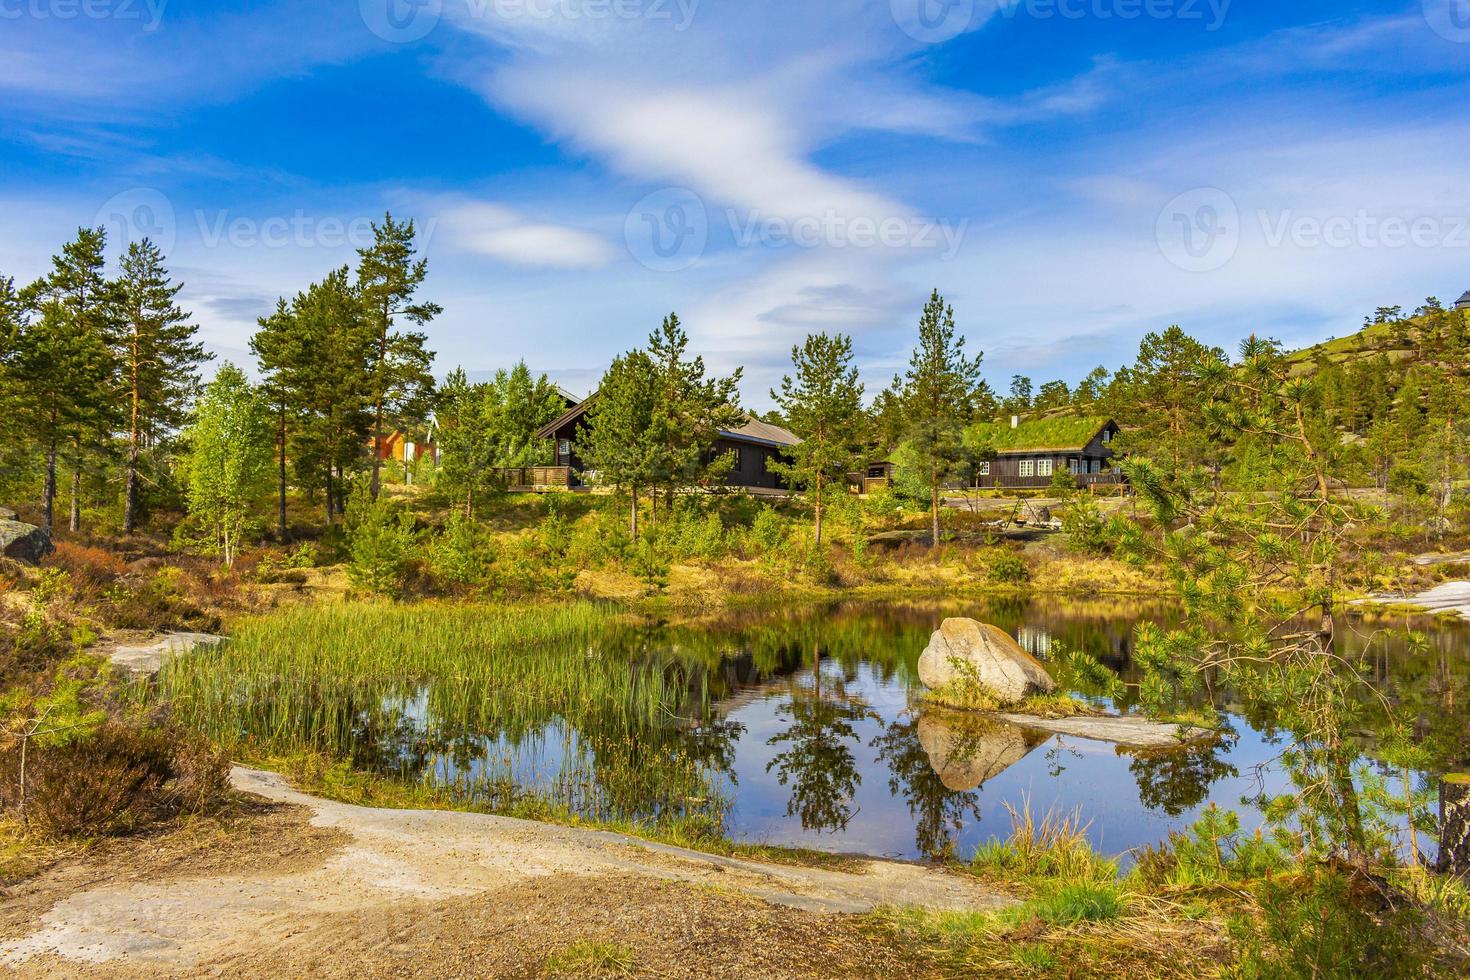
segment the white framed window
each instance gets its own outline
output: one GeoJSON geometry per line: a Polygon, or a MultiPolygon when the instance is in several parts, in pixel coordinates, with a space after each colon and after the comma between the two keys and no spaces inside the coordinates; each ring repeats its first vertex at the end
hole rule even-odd
{"type": "Polygon", "coordinates": [[[1053,459],[1043,459],[1038,461],[1037,466],[1037,475],[1043,477],[1050,477],[1053,473],[1053,459]]]}
{"type": "Polygon", "coordinates": [[[982,476],[987,476],[991,475],[991,464],[989,461],[979,462],[978,469],[978,474],[982,476]]]}
{"type": "Polygon", "coordinates": [[[1085,471],[1080,460],[1074,458],[1068,460],[1068,464],[1069,472],[1073,475],[1077,475],[1085,471]]]}
{"type": "Polygon", "coordinates": [[[1106,429],[1102,432],[1101,441],[1105,444],[1111,443],[1113,434],[1110,429],[1106,429]]]}
{"type": "Polygon", "coordinates": [[[571,442],[567,439],[563,439],[558,441],[558,451],[559,459],[564,460],[569,460],[571,453],[571,442]]]}
{"type": "Polygon", "coordinates": [[[1019,476],[1023,478],[1032,477],[1036,476],[1036,464],[1034,460],[1026,459],[1019,462],[1019,476]]]}

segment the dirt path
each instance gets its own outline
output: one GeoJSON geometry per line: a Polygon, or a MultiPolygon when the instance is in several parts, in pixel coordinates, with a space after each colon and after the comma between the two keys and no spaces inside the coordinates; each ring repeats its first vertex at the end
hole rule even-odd
{"type": "Polygon", "coordinates": [[[479,814],[372,809],[331,802],[295,792],[276,774],[235,768],[235,786],[300,815],[296,824],[253,835],[232,857],[200,855],[151,870],[130,859],[83,874],[49,873],[8,898],[24,922],[1,920],[0,962],[26,976],[322,975],[539,976],[547,957],[576,941],[616,942],[634,951],[639,974],[666,976],[790,976],[928,972],[914,958],[884,946],[845,915],[887,904],[986,909],[1009,901],[965,878],[915,866],[874,860],[859,873],[774,865],[707,855],[616,835],[479,814]]]}

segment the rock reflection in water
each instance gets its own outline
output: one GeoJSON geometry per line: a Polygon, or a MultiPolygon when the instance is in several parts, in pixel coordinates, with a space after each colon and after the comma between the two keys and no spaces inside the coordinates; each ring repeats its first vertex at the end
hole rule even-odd
{"type": "Polygon", "coordinates": [[[955,792],[966,792],[977,788],[1018,762],[1049,737],[995,719],[949,712],[927,711],[919,719],[917,733],[921,745],[928,756],[931,767],[946,788],[955,792]]]}

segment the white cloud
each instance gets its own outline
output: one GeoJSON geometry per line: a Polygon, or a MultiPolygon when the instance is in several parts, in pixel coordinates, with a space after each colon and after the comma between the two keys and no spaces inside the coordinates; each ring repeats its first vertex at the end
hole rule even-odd
{"type": "Polygon", "coordinates": [[[451,203],[436,218],[438,232],[444,233],[454,247],[511,264],[564,269],[579,269],[604,265],[614,257],[615,250],[605,239],[588,231],[562,225],[529,221],[510,207],[490,202],[464,201],[451,203]]]}

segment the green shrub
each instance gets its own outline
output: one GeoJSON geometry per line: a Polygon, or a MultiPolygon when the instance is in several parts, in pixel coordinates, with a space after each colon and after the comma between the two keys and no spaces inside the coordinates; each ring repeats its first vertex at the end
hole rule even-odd
{"type": "Polygon", "coordinates": [[[1260,915],[1236,917],[1229,925],[1237,959],[1232,975],[1243,980],[1310,977],[1319,980],[1355,980],[1359,978],[1416,978],[1448,974],[1434,969],[1434,941],[1427,933],[1423,914],[1412,902],[1390,903],[1375,885],[1338,868],[1324,868],[1305,876],[1265,881],[1257,888],[1260,915]]]}
{"type": "Polygon", "coordinates": [[[472,591],[488,587],[491,583],[494,552],[491,537],[478,522],[456,510],[446,521],[441,531],[430,539],[427,548],[427,561],[430,573],[438,584],[453,591],[472,591]]]}
{"type": "Polygon", "coordinates": [[[347,575],[354,586],[365,591],[391,595],[400,593],[406,580],[410,561],[414,554],[416,539],[413,516],[405,510],[396,513],[386,500],[372,501],[364,489],[354,496],[348,512],[348,532],[350,561],[347,575]]]}
{"type": "Polygon", "coordinates": [[[994,584],[1012,586],[1026,585],[1032,577],[1029,568],[1020,556],[1009,552],[1003,552],[995,557],[990,563],[987,569],[987,578],[994,584]]]}
{"type": "Polygon", "coordinates": [[[777,554],[784,550],[787,540],[787,528],[786,523],[772,506],[764,506],[757,512],[747,533],[747,550],[756,557],[764,557],[777,554]]]}

